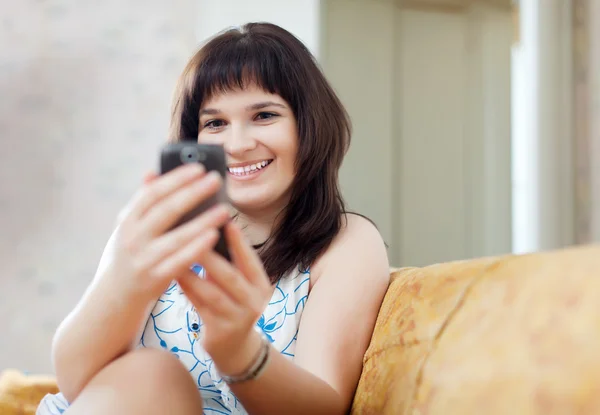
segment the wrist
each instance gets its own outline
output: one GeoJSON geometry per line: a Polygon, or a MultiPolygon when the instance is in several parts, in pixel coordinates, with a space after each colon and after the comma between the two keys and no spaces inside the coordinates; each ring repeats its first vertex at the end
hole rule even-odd
{"type": "Polygon", "coordinates": [[[99,278],[90,291],[85,296],[95,304],[110,314],[126,314],[128,318],[147,317],[142,315],[148,308],[150,304],[156,302],[157,298],[153,298],[150,294],[129,286],[129,284],[122,284],[119,286],[113,276],[109,275],[103,275],[104,278],[99,278]]]}
{"type": "Polygon", "coordinates": [[[136,283],[136,279],[132,278],[128,275],[124,276],[112,270],[108,270],[98,278],[98,282],[95,291],[100,291],[108,302],[112,303],[113,306],[131,309],[146,309],[149,304],[157,301],[160,296],[168,287],[167,284],[159,289],[136,283]]]}
{"type": "Polygon", "coordinates": [[[219,362],[215,361],[218,372],[227,377],[234,377],[243,374],[251,368],[260,356],[263,345],[262,335],[256,330],[252,329],[243,341],[239,343],[239,347],[237,347],[228,355],[223,357],[219,362]]]}

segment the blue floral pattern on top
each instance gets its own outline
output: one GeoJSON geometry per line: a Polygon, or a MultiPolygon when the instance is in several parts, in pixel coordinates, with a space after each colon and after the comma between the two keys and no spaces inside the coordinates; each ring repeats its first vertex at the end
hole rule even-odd
{"type": "MultiPolygon", "coordinates": [[[[203,324],[191,303],[176,282],[173,282],[158,300],[148,319],[139,343],[139,347],[150,347],[168,350],[181,360],[194,380],[203,400],[204,414],[233,414],[238,415],[247,414],[242,405],[231,391],[216,369],[210,356],[202,347],[203,324]]],[[[299,324],[309,293],[310,271],[297,268],[279,281],[276,285],[270,301],[257,322],[257,327],[261,330],[276,349],[289,359],[293,360],[299,324]]],[[[38,407],[37,415],[61,414],[69,407],[66,399],[60,393],[55,395],[46,395],[38,407]]],[[[200,277],[204,277],[202,266],[195,265],[191,269],[200,277]]]]}

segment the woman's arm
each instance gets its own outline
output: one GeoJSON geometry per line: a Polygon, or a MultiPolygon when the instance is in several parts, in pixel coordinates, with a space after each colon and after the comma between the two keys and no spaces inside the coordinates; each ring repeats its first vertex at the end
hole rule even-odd
{"type": "Polygon", "coordinates": [[[348,214],[348,224],[314,269],[318,274],[303,312],[293,364],[273,349],[270,364],[258,380],[245,384],[233,385],[232,390],[251,414],[343,414],[348,412],[362,370],[363,356],[369,344],[379,309],[389,283],[389,267],[385,246],[379,233],[371,223],[358,216],[348,214]]]}
{"type": "MultiPolygon", "coordinates": [[[[363,356],[369,344],[379,309],[389,283],[389,266],[385,247],[380,235],[373,225],[359,216],[349,215],[347,225],[340,233],[326,253],[312,269],[311,278],[315,281],[302,316],[295,353],[295,360],[291,362],[274,349],[270,350],[270,361],[262,374],[254,380],[231,385],[232,390],[250,414],[343,414],[348,412],[362,369],[363,356]]],[[[226,330],[256,308],[251,306],[238,307],[240,311],[228,311],[230,300],[218,292],[217,285],[224,287],[240,287],[238,298],[243,298],[244,290],[250,297],[254,289],[245,288],[246,282],[235,280],[235,272],[226,270],[228,265],[220,265],[208,254],[205,268],[216,284],[191,277],[179,282],[200,311],[211,319],[224,318],[229,312],[232,320],[213,323],[226,330]],[[222,310],[221,318],[213,306],[217,301],[222,310]]],[[[223,352],[215,339],[214,355],[215,363],[223,373],[240,373],[260,348],[260,335],[252,329],[247,338],[239,344],[234,354],[223,352]]],[[[233,253],[246,251],[237,241],[236,232],[230,232],[228,240],[235,240],[233,253]]],[[[237,261],[240,266],[255,261],[247,253],[243,261],[237,261]]],[[[259,279],[250,272],[244,272],[251,284],[259,279]]],[[[213,321],[205,320],[207,328],[213,321]]]]}
{"type": "Polygon", "coordinates": [[[94,280],[77,306],[58,328],[53,343],[52,357],[59,387],[67,400],[72,402],[91,379],[104,367],[134,346],[155,301],[175,277],[186,271],[201,253],[212,249],[218,238],[218,230],[229,218],[228,207],[217,206],[188,222],[170,230],[182,215],[216,192],[222,184],[218,176],[206,174],[201,166],[191,164],[160,176],[151,178],[131,201],[122,214],[122,218],[105,251],[94,280]]]}
{"type": "Polygon", "coordinates": [[[54,337],[52,347],[52,360],[60,390],[68,401],[72,402],[91,378],[110,362],[128,351],[134,346],[153,305],[153,301],[135,301],[135,297],[128,298],[126,294],[114,288],[119,286],[109,278],[105,279],[101,277],[110,250],[111,241],[104,252],[97,275],[74,310],[70,313],[60,325],[54,337]]]}

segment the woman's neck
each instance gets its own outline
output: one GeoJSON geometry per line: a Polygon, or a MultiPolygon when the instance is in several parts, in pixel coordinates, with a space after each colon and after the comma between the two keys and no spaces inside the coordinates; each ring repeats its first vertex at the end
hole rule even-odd
{"type": "Polygon", "coordinates": [[[279,215],[280,211],[265,213],[252,214],[247,212],[237,211],[235,222],[239,225],[250,244],[254,246],[263,244],[271,235],[274,227],[279,215]]]}
{"type": "Polygon", "coordinates": [[[241,228],[247,240],[252,246],[256,247],[265,243],[272,234],[277,222],[283,219],[283,213],[289,204],[290,196],[289,192],[281,196],[278,201],[252,209],[245,209],[232,206],[234,210],[235,221],[241,228]]]}

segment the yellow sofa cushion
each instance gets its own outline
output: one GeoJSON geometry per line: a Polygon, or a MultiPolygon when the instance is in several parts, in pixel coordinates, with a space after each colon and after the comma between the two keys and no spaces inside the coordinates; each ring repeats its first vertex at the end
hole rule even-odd
{"type": "Polygon", "coordinates": [[[396,271],[381,309],[370,346],[365,355],[363,371],[354,400],[352,414],[517,414],[600,413],[600,247],[590,246],[556,252],[482,259],[441,264],[423,268],[407,268],[396,271]]]}
{"type": "Polygon", "coordinates": [[[0,373],[0,415],[32,415],[34,414],[41,399],[48,393],[58,393],[58,388],[54,378],[50,376],[36,375],[26,375],[16,370],[9,369],[0,373]]]}

